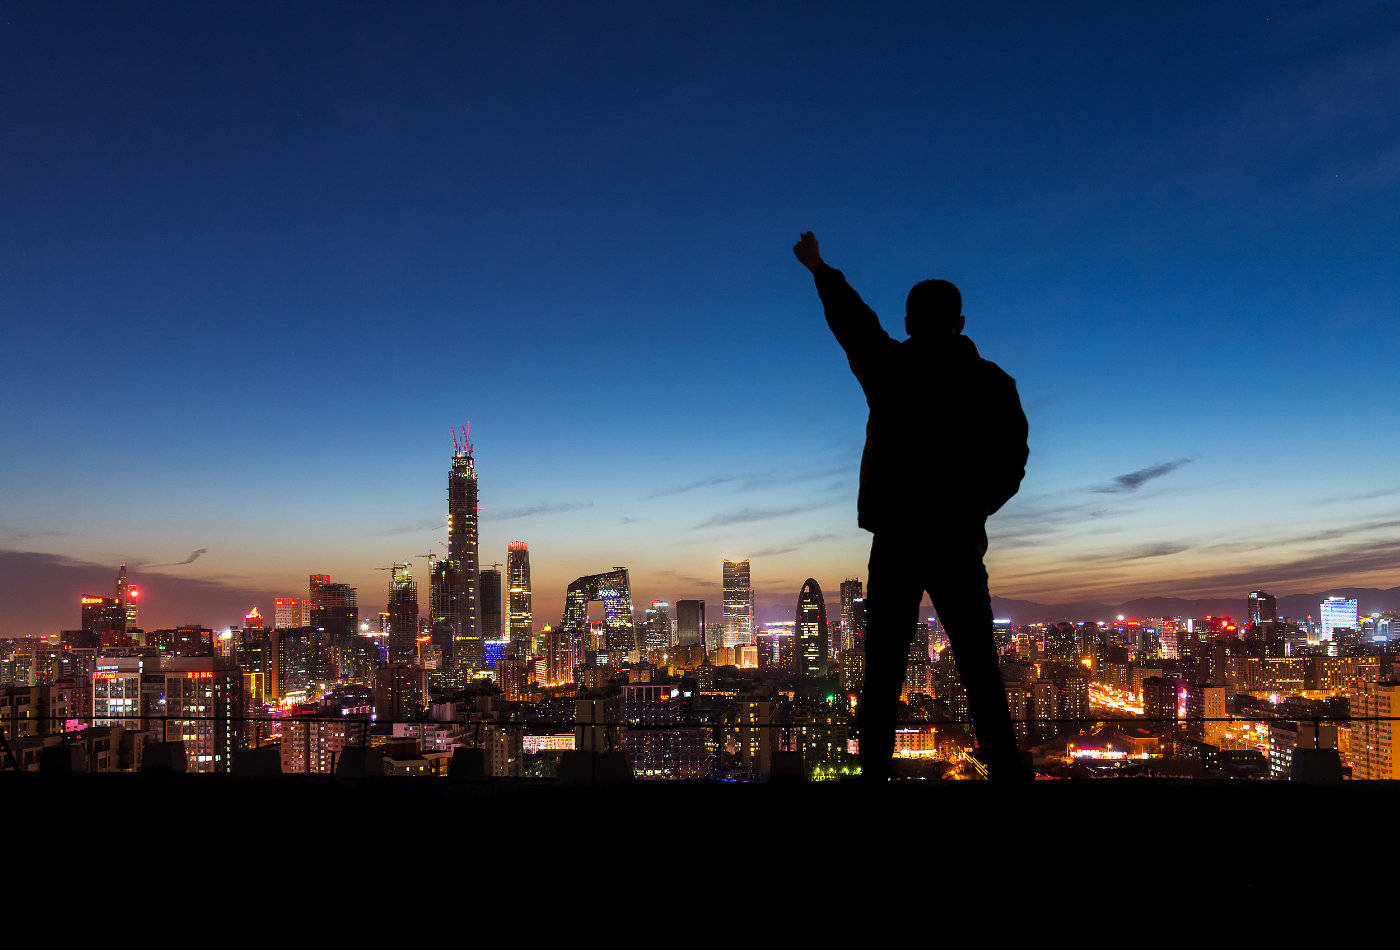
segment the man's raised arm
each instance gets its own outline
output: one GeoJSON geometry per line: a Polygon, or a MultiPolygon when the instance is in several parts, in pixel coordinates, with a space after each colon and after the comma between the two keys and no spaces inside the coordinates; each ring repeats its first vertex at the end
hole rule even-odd
{"type": "Polygon", "coordinates": [[[881,326],[877,316],[848,284],[840,271],[830,267],[821,258],[818,242],[811,231],[804,233],[793,249],[795,256],[813,275],[829,327],[846,353],[852,370],[863,386],[876,350],[893,342],[881,326]]]}

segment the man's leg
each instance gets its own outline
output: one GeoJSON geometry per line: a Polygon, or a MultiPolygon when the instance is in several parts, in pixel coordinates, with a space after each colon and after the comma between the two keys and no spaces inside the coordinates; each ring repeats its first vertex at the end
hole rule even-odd
{"type": "Polygon", "coordinates": [[[995,779],[1019,780],[1031,777],[1022,761],[1014,734],[993,635],[992,612],[985,568],[982,559],[986,549],[985,531],[979,525],[964,530],[959,536],[945,539],[929,585],[935,607],[946,630],[968,701],[981,758],[988,763],[995,779]]]}
{"type": "Polygon", "coordinates": [[[879,781],[887,779],[891,773],[895,729],[899,698],[905,676],[909,646],[923,592],[916,570],[917,552],[912,544],[890,534],[877,534],[872,543],[867,589],[866,674],[857,714],[860,725],[859,746],[863,778],[879,781]]]}

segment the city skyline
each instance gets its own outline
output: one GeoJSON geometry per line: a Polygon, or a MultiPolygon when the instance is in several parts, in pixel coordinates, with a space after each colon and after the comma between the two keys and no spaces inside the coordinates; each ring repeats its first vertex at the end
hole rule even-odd
{"type": "Polygon", "coordinates": [[[72,626],[80,593],[107,590],[118,564],[130,566],[145,626],[235,623],[253,603],[267,616],[316,572],[357,588],[366,616],[387,601],[379,565],[439,549],[447,427],[471,416],[481,465],[480,560],[505,562],[509,541],[530,543],[535,628],[558,622],[570,580],[627,565],[636,603],[704,599],[719,622],[722,560],[749,559],[760,620],[790,615],[802,582],[864,577],[869,537],[853,524],[864,407],[788,247],[808,227],[895,332],[912,282],[946,276],[962,287],[970,338],[1017,379],[1030,420],[1031,457],[1021,494],[989,522],[992,593],[1045,603],[1323,591],[1400,585],[1397,404],[1385,394],[1384,358],[1398,344],[1400,123],[1389,101],[1400,82],[1399,11],[1361,3],[1323,12],[1249,3],[1219,8],[934,11],[891,5],[884,16],[822,5],[800,19],[744,8],[711,23],[639,5],[546,15],[429,6],[415,19],[368,11],[326,22],[295,13],[167,9],[160,30],[114,10],[18,9],[0,44],[16,125],[0,233],[12,252],[0,308],[14,356],[0,388],[0,497],[0,634],[50,632],[72,626]]]}
{"type": "MultiPolygon", "coordinates": [[[[794,595],[779,582],[772,582],[761,587],[750,587],[750,559],[722,558],[718,575],[708,583],[698,576],[683,578],[665,590],[668,600],[675,602],[689,598],[710,602],[715,616],[716,631],[723,645],[732,646],[742,642],[751,642],[752,634],[767,623],[780,622],[789,614],[794,596],[799,602],[814,579],[809,577],[798,585],[798,593],[794,595]],[[748,641],[733,635],[740,625],[749,633],[748,641]],[[760,589],[765,593],[764,599],[760,601],[755,595],[760,589]],[[675,596],[674,589],[685,591],[681,596],[675,596]],[[739,617],[752,618],[743,622],[739,617]]],[[[473,454],[464,441],[459,441],[454,431],[449,482],[447,522],[440,526],[445,531],[452,522],[452,511],[458,512],[457,523],[461,526],[468,526],[457,542],[464,552],[470,547],[470,554],[464,554],[463,560],[474,565],[479,561],[474,542],[478,528],[475,505],[478,475],[473,454]],[[467,546],[466,537],[471,537],[473,543],[467,546]],[[469,485],[469,489],[456,487],[469,485]]],[[[151,627],[172,627],[192,623],[205,623],[210,608],[203,603],[193,609],[194,616],[190,616],[190,600],[179,599],[173,604],[161,605],[159,597],[162,580],[174,581],[180,589],[187,587],[194,591],[203,591],[206,599],[211,586],[217,588],[229,585],[209,585],[172,575],[155,573],[151,582],[143,580],[140,587],[149,589],[141,604],[155,620],[151,627]],[[151,600],[151,592],[157,595],[155,600],[151,600]]],[[[506,559],[522,558],[524,593],[520,602],[527,613],[534,612],[532,630],[537,635],[547,626],[557,626],[566,620],[569,584],[561,584],[557,593],[558,611],[546,610],[543,615],[533,609],[532,604],[550,604],[552,591],[531,590],[528,545],[527,540],[513,540],[507,543],[506,559]]],[[[1233,616],[1248,617],[1255,608],[1255,594],[1263,594],[1275,602],[1278,596],[1298,598],[1303,595],[1316,597],[1315,592],[1282,588],[1275,584],[1266,583],[1261,586],[1276,588],[1274,596],[1258,590],[1245,595],[1242,590],[1214,596],[1184,597],[1179,595],[1139,596],[1124,599],[1118,603],[1153,599],[1223,601],[1234,606],[1228,608],[1233,616]]],[[[1054,608],[1078,606],[1074,600],[1042,603],[1051,613],[1030,615],[1024,611],[1040,604],[1027,599],[993,595],[1003,613],[1017,614],[1017,622],[1026,622],[1064,618],[1054,612],[1054,608]]],[[[337,583],[338,587],[357,589],[366,619],[382,610],[391,613],[398,582],[391,579],[386,591],[378,590],[383,584],[360,587],[355,584],[337,583]],[[383,596],[384,604],[378,603],[383,596]]],[[[33,616],[37,612],[60,617],[62,613],[61,598],[31,596],[25,599],[9,598],[10,608],[0,622],[14,624],[14,615],[33,616]]],[[[273,592],[252,592],[245,606],[257,608],[262,601],[270,601],[270,616],[281,616],[282,606],[292,588],[284,585],[283,589],[273,592]]],[[[442,584],[445,613],[451,614],[452,604],[462,602],[454,591],[458,585],[471,591],[471,601],[475,603],[478,580],[455,579],[442,584]]],[[[55,627],[31,624],[10,629],[0,628],[0,636],[51,634],[67,627],[69,619],[61,619],[55,627]]],[[[214,619],[213,627],[237,626],[236,617],[243,616],[245,605],[229,600],[229,591],[224,590],[218,600],[222,602],[222,613],[233,612],[234,619],[214,619]]],[[[113,582],[118,596],[134,617],[134,602],[127,603],[123,592],[128,590],[128,564],[122,561],[113,582]]],[[[1375,602],[1369,609],[1392,609],[1400,599],[1400,586],[1389,590],[1382,589],[1372,598],[1375,602]]],[[[433,578],[434,587],[438,587],[438,574],[446,571],[445,577],[451,576],[452,557],[444,559],[435,556],[429,559],[429,572],[424,576],[433,578]]],[[[96,564],[66,564],[56,576],[67,575],[69,585],[79,572],[87,576],[106,568],[96,564]]],[[[89,583],[81,589],[81,597],[75,592],[73,596],[87,604],[86,595],[106,588],[101,585],[89,583]]],[[[411,574],[413,569],[406,556],[403,562],[393,562],[393,570],[411,574]]],[[[329,582],[329,575],[311,573],[313,597],[318,579],[321,584],[329,582]]],[[[599,601],[587,606],[588,614],[595,618],[603,616],[599,601]]],[[[839,618],[844,614],[839,597],[834,608],[829,603],[826,608],[839,618]]],[[[1354,590],[1359,585],[1330,585],[1328,592],[1354,590]]],[[[936,616],[926,598],[920,616],[936,616]]],[[[453,648],[453,637],[449,636],[447,642],[441,644],[445,654],[453,648]]],[[[1318,616],[1325,613],[1326,604],[1319,604],[1318,616]]],[[[1359,605],[1352,599],[1353,620],[1359,605]]],[[[496,582],[500,581],[500,574],[488,568],[487,573],[495,574],[496,582]]],[[[1112,608],[1114,601],[1095,602],[1112,608]]],[[[1312,617],[1314,612],[1310,611],[1295,616],[1312,617]]],[[[313,601],[309,598],[303,602],[308,610],[313,601]]],[[[0,565],[2,565],[7,552],[0,552],[0,565]]],[[[634,611],[638,623],[642,618],[640,611],[634,611]]],[[[644,597],[651,599],[653,594],[658,591],[649,591],[644,597]]],[[[1086,614],[1073,619],[1093,619],[1086,614]]],[[[435,619],[436,610],[428,612],[428,616],[435,619]]],[[[439,539],[438,544],[445,548],[450,546],[439,539]]],[[[574,644],[576,651],[581,653],[582,645],[574,644]]],[[[129,590],[136,591],[139,587],[132,583],[129,590]]],[[[140,565],[133,565],[133,572],[140,570],[140,565]]],[[[381,571],[387,568],[375,567],[371,571],[381,571]]],[[[821,594],[824,604],[830,598],[821,594]]],[[[14,577],[9,577],[8,582],[14,584],[14,577]]],[[[619,566],[626,576],[627,568],[619,566]]],[[[856,572],[858,578],[864,576],[862,572],[856,572]]],[[[480,634],[474,640],[480,643],[480,634]]],[[[190,563],[199,558],[192,556],[190,563]]],[[[426,598],[422,606],[428,606],[426,598]]],[[[449,631],[455,627],[449,623],[449,631]]],[[[1151,616],[1145,613],[1139,617],[1151,616]]]]}

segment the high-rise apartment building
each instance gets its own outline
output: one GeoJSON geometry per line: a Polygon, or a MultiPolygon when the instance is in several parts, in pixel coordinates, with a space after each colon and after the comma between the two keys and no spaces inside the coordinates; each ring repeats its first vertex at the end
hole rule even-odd
{"type": "Polygon", "coordinates": [[[528,546],[524,541],[508,542],[506,573],[506,582],[508,586],[507,618],[509,642],[508,652],[510,656],[520,658],[537,653],[533,631],[530,560],[528,546]]]}
{"type": "Polygon", "coordinates": [[[723,647],[731,647],[754,643],[754,592],[750,582],[750,560],[736,560],[724,560],[722,573],[723,593],[723,647]]]}
{"type": "Polygon", "coordinates": [[[1350,710],[1353,720],[1350,726],[1353,779],[1400,780],[1400,683],[1392,682],[1360,683],[1351,691],[1350,710]]]}
{"type": "Polygon", "coordinates": [[[131,730],[158,728],[167,740],[184,742],[187,772],[230,772],[231,756],[238,743],[242,693],[241,676],[233,663],[214,657],[182,657],[164,655],[153,657],[98,656],[92,680],[92,706],[95,726],[119,725],[131,730]]]}
{"type": "Polygon", "coordinates": [[[800,591],[795,618],[799,672],[804,676],[823,677],[829,674],[830,650],[829,632],[825,604],[819,584],[812,578],[808,578],[800,591]]]}

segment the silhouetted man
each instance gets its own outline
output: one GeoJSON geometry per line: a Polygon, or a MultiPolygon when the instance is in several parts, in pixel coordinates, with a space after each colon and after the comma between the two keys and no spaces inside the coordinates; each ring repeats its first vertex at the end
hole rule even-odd
{"type": "Polygon", "coordinates": [[[897,343],[882,328],[877,317],[837,271],[823,263],[815,236],[807,231],[793,248],[798,260],[812,272],[829,324],[866,396],[869,414],[860,478],[857,524],[873,533],[867,592],[866,679],[858,710],[862,774],[880,782],[890,775],[896,716],[919,605],[927,590],[947,633],[968,698],[979,750],[995,781],[1023,781],[1032,777],[1016,746],[992,632],[992,614],[983,557],[987,548],[985,521],[1019,489],[1027,457],[1027,424],[1012,377],[982,357],[965,335],[960,293],[951,282],[929,279],[913,286],[907,298],[905,326],[910,339],[897,343]]]}

